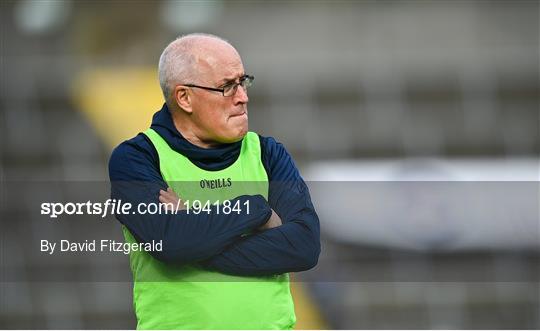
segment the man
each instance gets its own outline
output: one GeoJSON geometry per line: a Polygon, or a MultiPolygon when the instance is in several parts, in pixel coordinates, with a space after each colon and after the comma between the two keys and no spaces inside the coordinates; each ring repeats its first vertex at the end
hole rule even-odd
{"type": "Polygon", "coordinates": [[[148,243],[160,240],[163,251],[131,252],[130,263],[134,279],[134,305],[139,329],[292,329],[296,320],[289,285],[288,273],[310,269],[316,265],[320,251],[319,222],[306,186],[286,149],[273,139],[248,132],[247,90],[254,78],[246,74],[239,54],[230,44],[217,36],[202,34],[190,34],[177,39],[165,48],[159,61],[159,79],[166,103],[155,115],[150,129],[119,145],[112,154],[109,166],[112,197],[136,205],[143,203],[180,203],[177,213],[117,215],[128,242],[148,243]],[[194,205],[185,207],[183,202],[212,202],[205,211],[194,213],[194,205]],[[238,206],[235,213],[225,206],[238,206]]]}

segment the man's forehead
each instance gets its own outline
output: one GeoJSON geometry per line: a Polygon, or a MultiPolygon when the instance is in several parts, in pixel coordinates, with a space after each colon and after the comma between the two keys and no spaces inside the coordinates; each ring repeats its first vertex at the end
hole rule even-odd
{"type": "Polygon", "coordinates": [[[239,56],[223,56],[223,54],[202,54],[196,61],[199,73],[204,76],[201,78],[217,83],[225,83],[226,81],[233,80],[244,74],[244,70],[243,65],[239,56]]]}

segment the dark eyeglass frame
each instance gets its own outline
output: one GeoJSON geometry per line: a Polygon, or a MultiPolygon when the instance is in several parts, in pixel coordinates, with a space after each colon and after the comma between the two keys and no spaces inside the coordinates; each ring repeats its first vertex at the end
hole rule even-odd
{"type": "Polygon", "coordinates": [[[254,80],[254,76],[245,74],[247,75],[240,76],[238,84],[236,81],[227,83],[223,88],[216,88],[203,86],[192,84],[180,84],[188,87],[199,88],[211,91],[221,92],[224,97],[230,97],[235,95],[239,86],[242,86],[246,90],[250,87],[254,80]],[[225,93],[226,89],[230,89],[230,95],[225,93]]]}

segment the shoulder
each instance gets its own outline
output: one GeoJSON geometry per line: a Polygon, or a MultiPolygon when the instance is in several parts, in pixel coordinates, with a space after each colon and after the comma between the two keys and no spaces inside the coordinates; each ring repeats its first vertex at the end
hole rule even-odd
{"type": "Polygon", "coordinates": [[[145,135],[140,133],[133,138],[125,141],[118,145],[113,151],[109,160],[109,175],[111,180],[142,180],[151,179],[149,175],[159,170],[159,159],[156,151],[153,145],[145,135]]]}
{"type": "Polygon", "coordinates": [[[277,157],[282,156],[286,154],[290,157],[290,156],[285,147],[281,142],[277,141],[274,137],[266,136],[259,135],[259,138],[261,146],[261,150],[263,154],[265,154],[270,157],[277,157]]]}
{"type": "Polygon", "coordinates": [[[292,157],[281,142],[272,137],[259,136],[261,147],[261,153],[263,165],[264,165],[271,180],[285,180],[299,177],[299,173],[292,157]]]}

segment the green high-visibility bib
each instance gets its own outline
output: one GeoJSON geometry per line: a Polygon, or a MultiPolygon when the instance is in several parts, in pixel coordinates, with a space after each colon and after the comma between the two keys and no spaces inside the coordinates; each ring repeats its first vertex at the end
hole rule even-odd
{"type": "MultiPolygon", "coordinates": [[[[130,265],[134,280],[133,296],[134,308],[137,318],[137,329],[293,329],[296,320],[289,282],[288,274],[263,277],[252,277],[232,276],[203,269],[194,264],[177,266],[160,262],[144,251],[131,251],[130,256],[130,265]]],[[[206,171],[193,164],[188,158],[173,150],[161,136],[151,128],[144,132],[158,152],[161,175],[170,187],[184,200],[207,202],[224,206],[223,202],[245,194],[250,195],[260,194],[268,199],[268,177],[262,163],[259,136],[251,131],[243,139],[240,155],[232,165],[220,171],[206,171]]],[[[137,242],[127,228],[122,227],[126,241],[132,243],[137,242]]],[[[222,207],[221,212],[230,210],[222,207]]],[[[248,208],[244,205],[239,208],[248,208]]]]}

